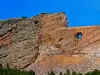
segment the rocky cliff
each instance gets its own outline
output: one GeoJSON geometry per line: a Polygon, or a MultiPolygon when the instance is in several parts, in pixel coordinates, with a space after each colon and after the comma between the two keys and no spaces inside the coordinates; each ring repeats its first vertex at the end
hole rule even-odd
{"type": "Polygon", "coordinates": [[[10,20],[0,22],[0,64],[2,64],[5,68],[7,64],[8,65],[12,68],[18,68],[28,70],[32,70],[36,71],[38,75],[43,75],[43,73],[47,73],[47,72],[52,70],[56,72],[63,71],[61,72],[65,72],[68,68],[69,69],[73,71],[81,72],[86,73],[84,72],[90,71],[96,69],[100,69],[100,34],[100,27],[98,26],[77,27],[68,27],[66,15],[64,13],[48,14],[42,13],[42,14],[35,16],[31,18],[25,19],[8,19],[10,20]],[[78,37],[80,33],[82,37],[80,38],[78,38],[78,37]]]}

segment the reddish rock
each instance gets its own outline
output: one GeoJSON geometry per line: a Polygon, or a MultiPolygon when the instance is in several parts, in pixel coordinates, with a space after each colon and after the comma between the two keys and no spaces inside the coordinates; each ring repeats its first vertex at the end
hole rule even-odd
{"type": "Polygon", "coordinates": [[[68,27],[68,21],[65,14],[64,13],[48,14],[42,13],[44,14],[41,14],[32,18],[23,20],[24,19],[13,19],[9,21],[2,23],[0,23],[3,27],[1,27],[0,31],[0,64],[3,64],[5,68],[6,64],[9,64],[11,68],[14,68],[15,67],[27,70],[32,70],[36,71],[37,74],[40,75],[46,74],[47,72],[53,70],[56,72],[60,72],[60,71],[64,72],[68,69],[72,71],[82,72],[84,73],[88,71],[90,71],[94,69],[100,69],[100,34],[100,26],[92,26],[72,27],[68,27]],[[83,37],[79,39],[78,36],[80,33],[82,36],[83,37]],[[9,28],[10,30],[12,32],[9,32],[9,28]],[[5,47],[3,46],[4,44],[5,46],[5,47]]]}

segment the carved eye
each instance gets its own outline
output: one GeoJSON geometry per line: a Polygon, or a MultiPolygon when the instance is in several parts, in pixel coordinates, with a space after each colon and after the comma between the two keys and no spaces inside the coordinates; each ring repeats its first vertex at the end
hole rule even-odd
{"type": "Polygon", "coordinates": [[[82,33],[81,32],[77,32],[77,35],[76,35],[78,39],[82,39],[82,33]]]}

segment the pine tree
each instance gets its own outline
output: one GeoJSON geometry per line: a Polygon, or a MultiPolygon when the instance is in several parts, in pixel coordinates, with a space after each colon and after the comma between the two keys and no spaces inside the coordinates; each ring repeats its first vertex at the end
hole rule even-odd
{"type": "Polygon", "coordinates": [[[63,75],[62,71],[61,73],[60,71],[59,75],[63,75]]]}
{"type": "Polygon", "coordinates": [[[84,75],[81,73],[77,74],[80,75],[84,75]]]}
{"type": "Polygon", "coordinates": [[[29,75],[36,75],[34,71],[30,70],[29,73],[29,75]]]}
{"type": "Polygon", "coordinates": [[[48,72],[48,75],[55,75],[54,71],[49,72],[51,73],[48,72]]]}
{"type": "Polygon", "coordinates": [[[74,71],[73,70],[72,75],[79,75],[74,71]]]}
{"type": "Polygon", "coordinates": [[[71,73],[67,68],[66,75],[71,75],[71,73]]]}

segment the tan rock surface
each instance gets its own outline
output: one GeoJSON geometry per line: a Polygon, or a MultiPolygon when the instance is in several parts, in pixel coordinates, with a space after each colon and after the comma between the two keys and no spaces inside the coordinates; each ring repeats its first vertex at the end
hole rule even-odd
{"type": "Polygon", "coordinates": [[[69,27],[67,26],[67,22],[66,15],[63,13],[59,13],[55,14],[41,14],[32,18],[28,19],[22,19],[8,20],[7,22],[1,23],[0,24],[0,48],[0,63],[6,66],[6,64],[9,64],[11,68],[15,67],[27,70],[34,70],[39,75],[43,75],[43,73],[47,73],[49,71],[53,70],[56,72],[62,71],[64,72],[68,69],[72,70],[70,71],[84,72],[90,71],[94,69],[100,69],[100,26],[96,26],[78,27],[69,27]],[[82,34],[82,38],[80,39],[77,38],[77,34],[80,33],[82,34]],[[4,27],[1,26],[4,25],[4,27]]]}

